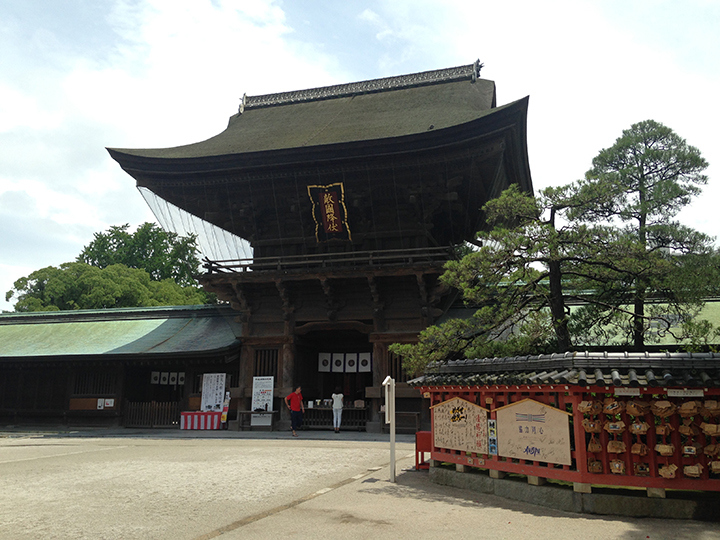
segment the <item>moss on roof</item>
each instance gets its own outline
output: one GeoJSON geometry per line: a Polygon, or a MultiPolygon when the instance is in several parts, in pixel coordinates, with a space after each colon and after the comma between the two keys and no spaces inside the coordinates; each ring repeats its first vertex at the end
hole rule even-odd
{"type": "Polygon", "coordinates": [[[234,313],[223,309],[191,307],[187,309],[178,308],[105,310],[74,312],[49,312],[26,314],[9,314],[0,316],[0,360],[16,358],[78,356],[160,354],[194,354],[225,350],[239,345],[240,326],[233,321],[234,313]]]}
{"type": "Polygon", "coordinates": [[[203,142],[164,149],[112,149],[118,152],[134,156],[171,159],[204,157],[374,140],[412,135],[459,125],[478,119],[500,109],[495,109],[495,83],[488,80],[478,79],[444,82],[422,86],[393,89],[376,92],[248,109],[231,117],[228,127],[225,131],[203,142]]]}

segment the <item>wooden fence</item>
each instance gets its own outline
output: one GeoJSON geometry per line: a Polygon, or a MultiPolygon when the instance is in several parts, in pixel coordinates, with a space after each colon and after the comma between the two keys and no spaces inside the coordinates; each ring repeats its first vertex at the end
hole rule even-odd
{"type": "Polygon", "coordinates": [[[124,427],[174,428],[179,428],[180,420],[181,406],[181,402],[132,402],[126,401],[124,409],[124,427]]]}
{"type": "Polygon", "coordinates": [[[468,452],[434,446],[434,434],[431,456],[434,461],[452,463],[458,466],[490,470],[495,476],[510,473],[536,478],[561,480],[587,486],[596,485],[665,489],[720,491],[720,413],[716,410],[710,412],[702,406],[703,402],[713,404],[720,400],[720,388],[706,389],[702,398],[687,398],[670,397],[667,390],[658,388],[639,389],[635,397],[616,396],[610,388],[592,392],[587,388],[562,385],[518,386],[499,385],[468,387],[431,386],[419,388],[436,405],[457,397],[488,409],[488,420],[497,420],[497,409],[528,398],[569,413],[570,464],[561,465],[526,459],[519,459],[497,455],[468,452]],[[660,401],[671,404],[671,412],[662,418],[649,406],[660,401]],[[637,410],[631,401],[647,404],[647,410],[637,410]],[[614,409],[606,409],[605,403],[614,402],[614,409]],[[595,408],[587,408],[595,402],[595,408]]]}

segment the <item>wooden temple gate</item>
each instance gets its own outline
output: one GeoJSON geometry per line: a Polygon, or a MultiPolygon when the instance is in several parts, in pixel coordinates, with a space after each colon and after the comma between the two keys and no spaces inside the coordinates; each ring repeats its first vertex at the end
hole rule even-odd
{"type": "MultiPolygon", "coordinates": [[[[527,98],[497,108],[495,84],[480,77],[481,62],[446,69],[269,95],[245,96],[223,132],[206,141],[170,149],[108,149],[112,157],[136,180],[146,199],[157,205],[156,217],[170,230],[178,227],[163,209],[167,203],[185,212],[180,234],[216,227],[231,235],[222,259],[207,260],[201,285],[237,311],[237,321],[242,324],[239,383],[234,396],[244,409],[250,408],[253,376],[274,376],[276,405],[299,384],[306,399],[328,399],[337,384],[351,401],[365,401],[366,417],[352,420],[377,433],[383,428],[379,412],[383,378],[390,373],[389,343],[415,341],[419,332],[436,322],[454,298],[451,290],[438,280],[445,262],[455,257],[456,247],[474,239],[483,224],[482,206],[512,184],[532,194],[526,143],[527,98]],[[350,355],[372,354],[372,367],[366,374],[354,368],[343,374],[319,370],[322,353],[350,355]],[[255,365],[258,356],[275,360],[255,365]]],[[[423,404],[418,391],[407,386],[397,389],[403,410],[416,416],[423,404]]],[[[288,411],[280,406],[278,427],[289,427],[288,411]]]]}

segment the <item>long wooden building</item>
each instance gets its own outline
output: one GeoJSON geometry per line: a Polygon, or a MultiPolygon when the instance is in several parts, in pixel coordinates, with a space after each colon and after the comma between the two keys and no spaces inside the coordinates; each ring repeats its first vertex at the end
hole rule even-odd
{"type": "Polygon", "coordinates": [[[203,378],[206,373],[225,373],[228,387],[236,387],[239,369],[241,325],[237,323],[235,314],[229,306],[181,306],[169,307],[15,313],[0,314],[0,425],[26,425],[30,424],[147,427],[178,427],[181,411],[199,409],[203,378]]]}
{"type": "MultiPolygon", "coordinates": [[[[444,263],[483,226],[482,205],[513,183],[532,193],[526,146],[527,98],[498,107],[494,82],[480,78],[480,63],[460,67],[314,89],[243,98],[238,113],[231,117],[227,129],[208,140],[179,147],[159,149],[108,149],[111,155],[145,190],[191,214],[249,242],[253,257],[208,262],[201,283],[234,309],[242,326],[240,367],[237,394],[249,404],[254,376],[275,376],[275,396],[279,399],[301,384],[306,400],[326,399],[339,385],[348,400],[362,400],[367,430],[381,429],[379,410],[381,381],[389,374],[404,382],[400,360],[388,352],[389,343],[415,341],[420,330],[434,323],[452,301],[452,292],[438,282],[444,263]]],[[[419,392],[400,384],[398,410],[413,414],[422,409],[419,392]]]]}

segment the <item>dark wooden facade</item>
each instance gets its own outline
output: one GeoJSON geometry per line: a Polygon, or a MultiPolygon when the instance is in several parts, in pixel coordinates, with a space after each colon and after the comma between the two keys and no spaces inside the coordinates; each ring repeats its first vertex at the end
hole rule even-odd
{"type": "MultiPolygon", "coordinates": [[[[300,383],[307,399],[328,398],[338,385],[350,399],[364,399],[369,405],[369,429],[379,430],[380,383],[388,373],[403,381],[399,360],[387,352],[389,343],[416,341],[418,332],[436,321],[452,299],[452,292],[438,282],[444,263],[453,257],[455,247],[473,238],[484,222],[480,207],[513,182],[532,192],[525,138],[527,99],[496,108],[494,83],[479,78],[479,63],[451,69],[268,96],[246,97],[225,131],[207,141],[176,148],[152,150],[109,150],[113,158],[144,188],[188,212],[248,241],[254,250],[251,260],[208,261],[202,284],[236,309],[243,327],[239,393],[249,399],[253,375],[274,375],[278,400],[300,383]],[[372,353],[371,371],[322,372],[318,366],[319,353],[372,353]]],[[[420,394],[401,383],[399,409],[420,410],[420,394]]]]}
{"type": "Polygon", "coordinates": [[[179,427],[180,411],[199,409],[203,375],[207,373],[225,373],[228,387],[237,387],[240,351],[240,326],[229,306],[184,306],[174,307],[0,314],[0,425],[50,425],[93,426],[179,427]]]}

